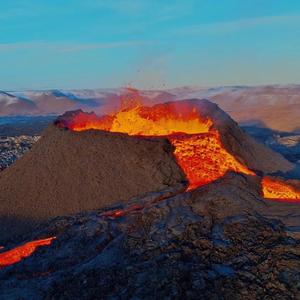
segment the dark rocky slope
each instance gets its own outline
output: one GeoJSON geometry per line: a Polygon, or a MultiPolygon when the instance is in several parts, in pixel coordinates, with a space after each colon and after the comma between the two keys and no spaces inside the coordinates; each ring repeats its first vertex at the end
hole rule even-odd
{"type": "Polygon", "coordinates": [[[0,270],[0,299],[300,299],[300,293],[300,241],[296,228],[291,229],[284,218],[288,214],[300,214],[300,206],[284,204],[285,210],[273,203],[264,201],[261,197],[258,179],[231,173],[214,183],[187,193],[175,195],[164,200],[156,201],[163,196],[169,196],[163,192],[132,201],[141,207],[137,210],[128,210],[132,204],[120,206],[126,212],[123,216],[116,218],[107,211],[114,211],[118,207],[113,207],[82,214],[57,218],[24,238],[28,240],[57,235],[57,239],[51,245],[39,249],[30,257],[15,265],[0,270]],[[278,216],[266,217],[270,207],[277,212],[278,216]]]}
{"type": "Polygon", "coordinates": [[[128,201],[130,198],[147,193],[159,191],[185,180],[183,173],[176,163],[173,157],[172,146],[166,139],[145,139],[119,134],[97,131],[92,131],[77,133],[50,126],[35,146],[14,164],[0,173],[0,220],[1,230],[0,243],[9,238],[13,239],[15,234],[30,229],[33,224],[46,221],[53,217],[85,211],[128,201]]]}

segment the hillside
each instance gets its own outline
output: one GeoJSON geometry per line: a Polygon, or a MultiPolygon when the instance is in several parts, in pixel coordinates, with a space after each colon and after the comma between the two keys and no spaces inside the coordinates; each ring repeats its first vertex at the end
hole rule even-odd
{"type": "Polygon", "coordinates": [[[95,209],[108,205],[119,204],[137,196],[166,189],[186,179],[174,159],[172,153],[172,146],[164,139],[143,139],[99,131],[93,131],[78,133],[64,130],[51,125],[35,145],[11,166],[0,173],[0,221],[2,230],[1,241],[14,238],[15,234],[28,230],[34,225],[48,220],[54,217],[95,209]]]}

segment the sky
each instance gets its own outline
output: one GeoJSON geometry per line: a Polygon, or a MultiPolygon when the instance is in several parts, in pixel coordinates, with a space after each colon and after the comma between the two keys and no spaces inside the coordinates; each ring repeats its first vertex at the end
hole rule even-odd
{"type": "Polygon", "coordinates": [[[300,84],[300,0],[292,0],[157,0],[0,0],[0,89],[5,90],[39,89],[60,88],[64,89],[85,88],[106,88],[124,86],[132,86],[145,89],[160,89],[181,86],[261,85],[266,84],[300,84]]]}

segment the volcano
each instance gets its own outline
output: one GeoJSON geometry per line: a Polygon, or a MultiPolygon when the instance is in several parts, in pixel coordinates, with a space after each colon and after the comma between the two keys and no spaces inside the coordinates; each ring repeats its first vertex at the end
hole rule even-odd
{"type": "MultiPolygon", "coordinates": [[[[92,113],[85,113],[81,111],[68,112],[60,117],[45,132],[34,148],[12,166],[0,174],[0,220],[2,228],[5,228],[2,239],[12,238],[15,234],[27,231],[34,225],[44,222],[54,217],[91,210],[127,202],[131,199],[149,193],[157,192],[170,188],[177,192],[186,188],[184,182],[188,181],[188,189],[192,189],[215,181],[231,171],[253,176],[257,174],[270,174],[279,171],[283,173],[290,171],[294,166],[281,156],[255,141],[242,131],[234,121],[216,105],[204,100],[193,99],[155,105],[151,107],[141,105],[138,101],[126,101],[127,107],[121,109],[114,114],[99,117],[92,113]]],[[[274,184],[269,184],[268,195],[274,194],[274,184]]],[[[299,199],[296,191],[294,198],[299,199]]]]}
{"type": "Polygon", "coordinates": [[[113,115],[99,117],[94,114],[88,114],[81,111],[65,114],[56,121],[57,126],[71,130],[81,132],[91,129],[125,133],[132,136],[147,137],[166,137],[175,148],[175,157],[189,180],[189,188],[194,188],[211,182],[221,177],[228,171],[234,171],[250,175],[261,174],[269,174],[279,172],[285,173],[293,169],[294,165],[282,157],[251,138],[225,113],[216,105],[206,100],[192,99],[155,105],[151,107],[143,106],[138,104],[128,108],[122,109],[113,115]]]}
{"type": "Polygon", "coordinates": [[[260,298],[267,293],[258,286],[270,283],[270,294],[280,297],[297,295],[295,284],[290,279],[298,276],[299,260],[295,259],[299,253],[300,181],[273,176],[279,172],[286,176],[295,166],[281,156],[252,139],[225,113],[216,105],[206,100],[191,99],[148,106],[132,100],[111,115],[99,116],[79,110],[65,113],[50,126],[33,148],[11,166],[0,173],[0,207],[1,241],[5,247],[0,249],[0,288],[7,299],[12,292],[20,298],[25,292],[37,299],[47,296],[73,299],[78,296],[78,289],[82,290],[84,299],[93,299],[99,294],[109,298],[121,293],[139,298],[154,295],[164,299],[167,293],[176,293],[175,298],[193,298],[202,291],[205,299],[225,295],[229,298],[237,289],[253,298],[260,298]],[[23,279],[23,283],[12,283],[11,273],[23,279]],[[288,245],[292,245],[295,254],[291,255],[288,245]],[[264,278],[265,273],[271,273],[272,277],[264,278]],[[221,294],[214,288],[222,286],[221,294]]]}

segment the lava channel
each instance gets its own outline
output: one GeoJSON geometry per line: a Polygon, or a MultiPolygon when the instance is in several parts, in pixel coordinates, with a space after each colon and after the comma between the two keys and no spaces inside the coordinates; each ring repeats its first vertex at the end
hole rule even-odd
{"type": "MultiPolygon", "coordinates": [[[[14,264],[31,255],[35,252],[38,247],[50,245],[52,242],[56,237],[49,237],[51,238],[37,240],[28,242],[23,245],[17,247],[12,249],[5,252],[0,253],[0,268],[6,267],[10,265],[14,264]]],[[[3,249],[3,247],[0,248],[3,249]]]]}

